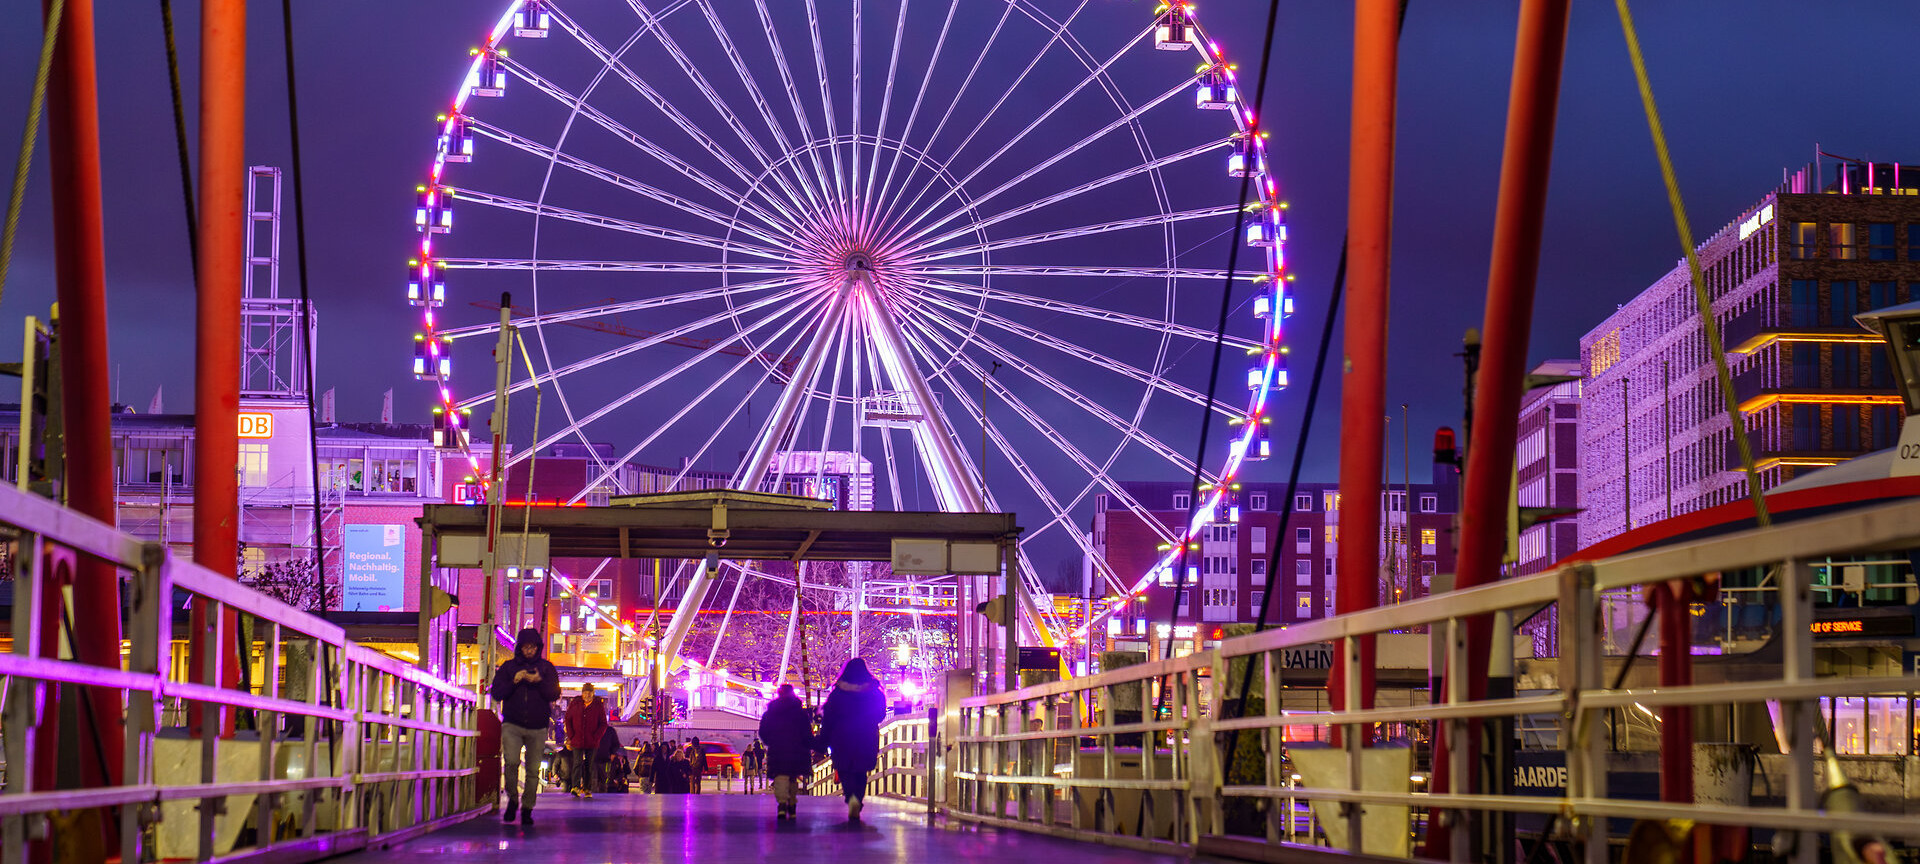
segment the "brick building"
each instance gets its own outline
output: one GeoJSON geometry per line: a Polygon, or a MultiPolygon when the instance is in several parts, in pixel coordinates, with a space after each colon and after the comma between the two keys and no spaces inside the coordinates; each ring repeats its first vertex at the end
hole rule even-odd
{"type": "MultiPolygon", "coordinates": [[[[1888,365],[1874,338],[1852,320],[1857,313],[1920,298],[1920,166],[1847,162],[1817,164],[1796,172],[1697,248],[1762,485],[1769,489],[1797,475],[1897,443],[1903,412],[1888,365]]],[[[1743,498],[1746,487],[1684,260],[1580,340],[1586,375],[1580,426],[1581,543],[1590,544],[1646,523],[1743,498]]]]}
{"type": "MultiPolygon", "coordinates": [[[[1301,483],[1294,493],[1286,537],[1279,536],[1286,491],[1285,483],[1241,483],[1239,522],[1221,521],[1205,528],[1187,562],[1188,577],[1176,628],[1197,627],[1204,639],[1215,625],[1256,622],[1268,591],[1276,592],[1270,623],[1275,625],[1330,616],[1336,587],[1341,499],[1336,483],[1301,483]],[[1267,571],[1276,545],[1279,552],[1274,572],[1267,571]]],[[[1451,467],[1437,466],[1431,483],[1395,485],[1380,498],[1385,535],[1374,541],[1382,544],[1382,603],[1425,597],[1434,574],[1453,571],[1452,517],[1458,506],[1457,476],[1451,467]]],[[[1121,487],[1147,511],[1146,515],[1121,507],[1106,494],[1096,496],[1092,542],[1125,584],[1139,580],[1161,559],[1163,538],[1189,517],[1190,487],[1182,482],[1132,481],[1121,487]]],[[[1174,579],[1157,580],[1130,608],[1109,618],[1106,636],[1115,643],[1138,642],[1153,628],[1168,624],[1174,603],[1174,579]]]]}

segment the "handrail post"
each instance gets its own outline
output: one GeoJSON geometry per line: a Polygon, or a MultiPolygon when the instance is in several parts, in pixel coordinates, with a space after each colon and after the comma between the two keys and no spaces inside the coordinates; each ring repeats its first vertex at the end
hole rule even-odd
{"type": "MultiPolygon", "coordinates": [[[[1812,568],[1804,561],[1790,560],[1782,563],[1779,596],[1782,618],[1782,683],[1787,684],[1799,683],[1815,677],[1812,647],[1812,568]]],[[[1785,796],[1787,809],[1797,812],[1813,811],[1818,805],[1811,714],[1819,709],[1817,700],[1782,700],[1780,718],[1788,733],[1787,778],[1785,796]]],[[[1810,834],[1801,831],[1795,839],[1790,860],[1796,864],[1811,864],[1818,859],[1818,844],[1810,834]]]]}
{"type": "Polygon", "coordinates": [[[1578,808],[1584,803],[1606,796],[1606,755],[1603,741],[1597,732],[1598,716],[1582,704],[1582,694],[1603,688],[1599,632],[1598,601],[1592,566],[1582,563],[1559,570],[1560,590],[1559,643],[1561,650],[1561,686],[1565,705],[1561,719],[1561,737],[1566,746],[1568,775],[1561,819],[1568,821],[1568,832],[1582,841],[1585,864],[1607,864],[1610,855],[1606,819],[1581,815],[1578,808]]]}

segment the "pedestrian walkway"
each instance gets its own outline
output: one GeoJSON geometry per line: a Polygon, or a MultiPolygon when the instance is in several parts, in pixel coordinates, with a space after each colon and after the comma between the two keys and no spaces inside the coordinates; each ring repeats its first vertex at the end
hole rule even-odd
{"type": "Polygon", "coordinates": [[[726,864],[774,861],[826,861],[835,864],[870,864],[874,862],[1043,861],[1053,864],[1185,864],[1187,858],[1081,843],[1015,831],[976,828],[941,820],[930,827],[923,807],[868,798],[861,822],[848,822],[839,797],[800,797],[798,820],[776,823],[771,798],[759,795],[601,795],[587,802],[564,794],[542,794],[533,826],[503,825],[495,813],[385,849],[360,853],[335,860],[349,864],[417,864],[426,856],[458,855],[477,864],[524,864],[541,861],[619,864],[623,862],[726,864]]]}

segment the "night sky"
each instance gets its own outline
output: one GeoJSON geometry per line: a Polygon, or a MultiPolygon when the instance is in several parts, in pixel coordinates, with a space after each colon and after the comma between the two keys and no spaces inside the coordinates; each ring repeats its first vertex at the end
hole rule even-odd
{"type": "MultiPolygon", "coordinates": [[[[382,391],[395,388],[401,421],[425,422],[427,391],[406,373],[417,316],[403,301],[405,262],[413,246],[413,190],[430,162],[435,114],[445,109],[474,46],[505,4],[467,0],[377,2],[295,3],[312,283],[320,314],[320,388],[338,387],[341,420],[376,420],[382,391]]],[[[1639,3],[1638,23],[1696,237],[1710,236],[1820,149],[1863,159],[1920,161],[1910,48],[1920,9],[1907,0],[1639,3]]],[[[1403,40],[1388,403],[1411,406],[1416,476],[1424,476],[1428,436],[1460,415],[1457,349],[1462,331],[1480,325],[1517,3],[1415,1],[1403,40]]],[[[1612,3],[1589,0],[1574,6],[1531,357],[1577,357],[1577,338],[1681,258],[1612,3]]],[[[102,3],[98,34],[112,349],[117,398],[142,410],[162,384],[169,411],[190,411],[193,304],[158,3],[102,3]]],[[[1276,431],[1296,424],[1345,219],[1351,5],[1291,2],[1282,4],[1265,109],[1279,181],[1291,205],[1289,258],[1297,280],[1298,312],[1291,323],[1294,390],[1279,397],[1276,431]]],[[[290,168],[278,3],[252,5],[248,160],[290,168]]],[[[43,313],[54,295],[43,131],[0,320],[43,313]]],[[[39,38],[18,16],[0,32],[0,141],[18,146],[39,38]]],[[[1250,81],[1255,74],[1267,4],[1245,0],[1207,0],[1198,14],[1250,81]]],[[[1332,479],[1339,386],[1333,375],[1311,444],[1309,478],[1332,479]]],[[[197,3],[175,3],[191,113],[195,84],[197,3]]],[[[1087,13],[1145,18],[1150,2],[1096,0],[1087,13]]],[[[290,218],[282,284],[296,291],[290,218]]],[[[1278,458],[1253,477],[1281,480],[1286,460],[1278,458]]]]}

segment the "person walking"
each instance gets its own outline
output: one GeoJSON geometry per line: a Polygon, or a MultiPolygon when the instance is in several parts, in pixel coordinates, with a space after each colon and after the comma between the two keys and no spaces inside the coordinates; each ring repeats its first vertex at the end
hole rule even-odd
{"type": "Polygon", "coordinates": [[[765,766],[765,749],[760,739],[756,737],[750,744],[744,754],[743,760],[744,790],[751,792],[757,781],[763,776],[762,772],[765,766]]]}
{"type": "Polygon", "coordinates": [[[691,764],[681,748],[672,748],[671,755],[661,762],[661,774],[656,787],[664,794],[686,794],[690,792],[689,783],[691,775],[691,764]]]}
{"type": "Polygon", "coordinates": [[[846,663],[823,708],[820,739],[831,754],[834,769],[839,775],[850,821],[859,820],[867,784],[867,775],[877,766],[879,747],[879,726],[886,718],[887,704],[884,692],[861,658],[853,658],[846,663]]]}
{"type": "MultiPolygon", "coordinates": [[[[772,790],[777,803],[776,820],[792,819],[797,817],[797,789],[800,776],[810,773],[813,735],[809,714],[795,694],[792,685],[783,684],[760,721],[758,728],[760,739],[765,741],[765,771],[772,781],[772,790]]],[[[761,746],[757,739],[755,747],[761,746]]]]}
{"type": "Polygon", "coordinates": [[[639,780],[642,793],[653,793],[654,789],[654,743],[649,742],[641,744],[635,762],[636,774],[639,780]]]}
{"type": "Polygon", "coordinates": [[[593,775],[600,773],[595,756],[601,737],[608,727],[606,703],[600,699],[593,685],[589,682],[583,686],[581,695],[569,704],[565,719],[567,744],[573,762],[569,786],[575,795],[589,799],[593,798],[592,785],[593,775]]]}
{"type": "Polygon", "coordinates": [[[614,762],[621,750],[618,734],[611,725],[607,725],[598,739],[594,752],[594,762],[597,785],[589,788],[589,792],[608,792],[615,783],[616,778],[624,775],[624,766],[616,772],[614,762]]]}
{"type": "Polygon", "coordinates": [[[702,794],[703,778],[710,772],[710,765],[708,756],[705,746],[697,739],[689,739],[689,761],[692,768],[692,794],[702,794]]]}
{"type": "Polygon", "coordinates": [[[533,825],[532,813],[540,784],[539,773],[550,728],[551,707],[560,697],[560,684],[555,667],[541,656],[544,641],[539,631],[529,628],[520,631],[516,640],[514,655],[499,666],[489,689],[489,696],[501,704],[500,712],[505,791],[509,802],[503,814],[503,822],[511,822],[518,816],[524,826],[533,825]],[[516,786],[515,771],[523,772],[521,784],[516,786]]]}

